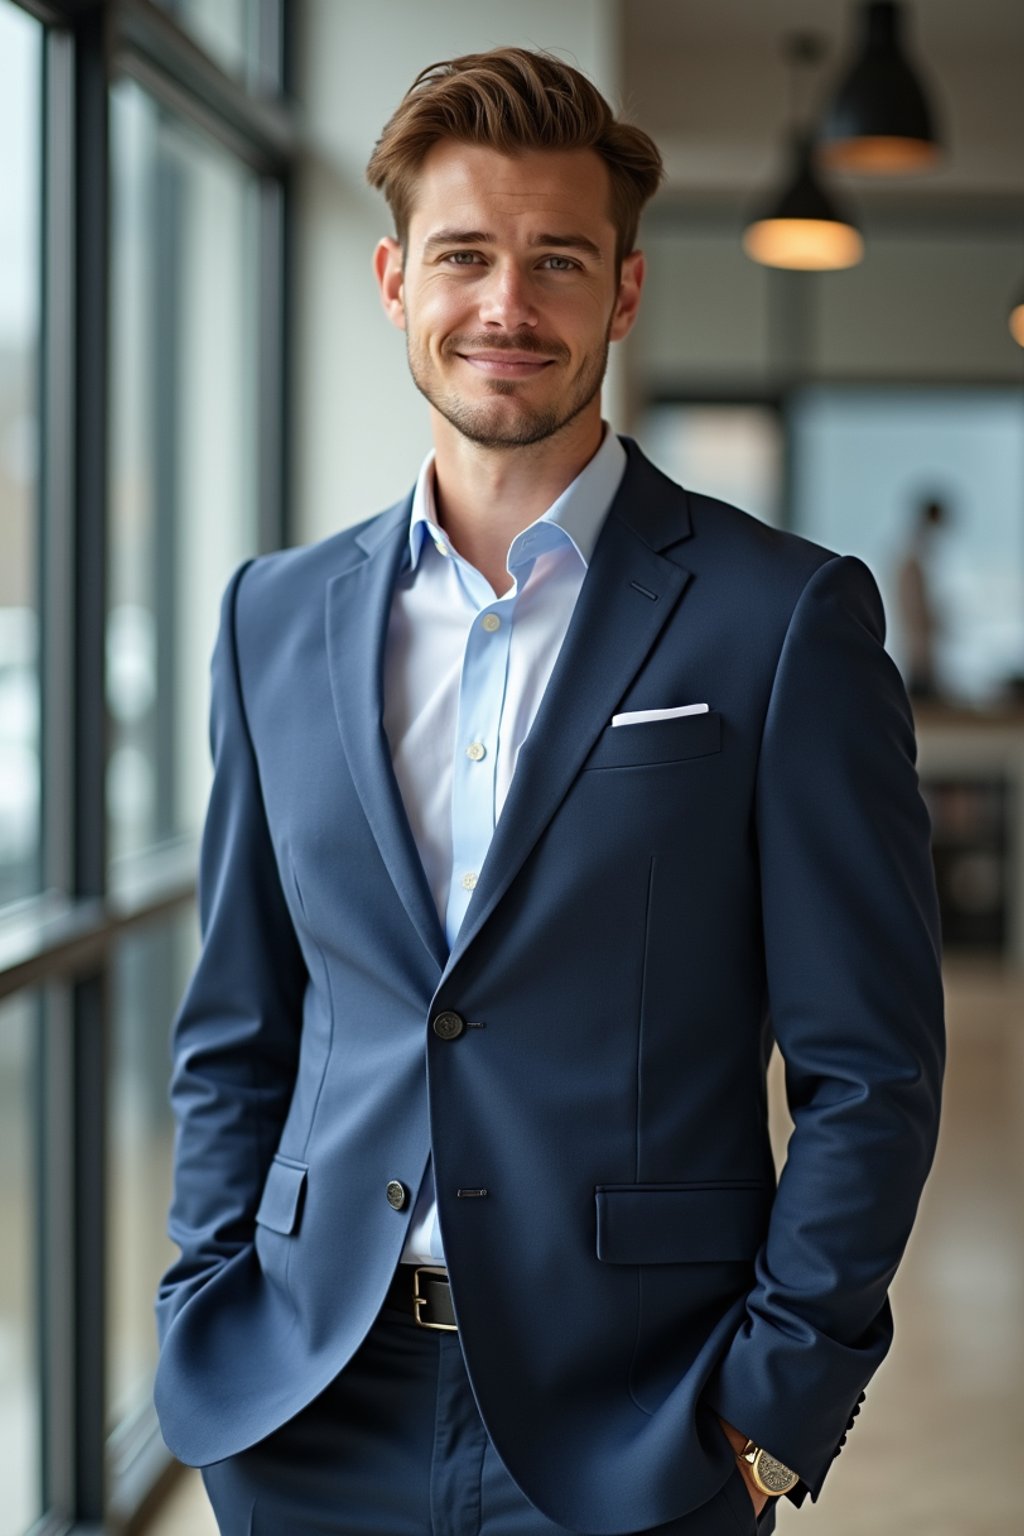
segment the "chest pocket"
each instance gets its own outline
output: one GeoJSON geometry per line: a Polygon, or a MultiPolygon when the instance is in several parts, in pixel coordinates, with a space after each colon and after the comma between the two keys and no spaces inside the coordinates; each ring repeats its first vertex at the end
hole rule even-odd
{"type": "Polygon", "coordinates": [[[721,714],[714,711],[701,714],[606,727],[583,765],[584,771],[665,764],[716,753],[721,749],[721,714]]]}

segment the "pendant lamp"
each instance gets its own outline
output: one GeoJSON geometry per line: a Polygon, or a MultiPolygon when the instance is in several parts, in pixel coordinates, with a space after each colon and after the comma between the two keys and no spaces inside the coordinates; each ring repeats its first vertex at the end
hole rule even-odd
{"type": "Polygon", "coordinates": [[[763,265],[793,270],[816,271],[845,269],[861,262],[864,242],[852,217],[821,184],[813,160],[813,133],[801,123],[797,102],[799,69],[816,63],[824,49],[817,36],[800,33],[786,39],[785,50],[792,66],[793,119],[795,126],[790,130],[789,165],[782,185],[751,218],[743,232],[742,243],[747,256],[763,265]]]}
{"type": "Polygon", "coordinates": [[[1020,347],[1024,348],[1024,291],[1021,291],[1011,309],[1008,319],[1009,330],[1014,340],[1020,347]]]}
{"type": "Polygon", "coordinates": [[[761,213],[752,219],[743,233],[743,248],[750,257],[763,265],[794,270],[841,270],[858,264],[863,259],[863,239],[851,216],[839,207],[831,194],[826,192],[816,174],[812,159],[813,139],[809,132],[796,132],[791,141],[790,174],[782,190],[761,213]]]}
{"type": "Polygon", "coordinates": [[[830,169],[875,176],[915,174],[934,169],[942,159],[942,146],[934,115],[918,75],[904,51],[903,37],[905,8],[889,0],[871,0],[861,8],[859,52],[826,112],[818,138],[818,162],[830,169]]]}

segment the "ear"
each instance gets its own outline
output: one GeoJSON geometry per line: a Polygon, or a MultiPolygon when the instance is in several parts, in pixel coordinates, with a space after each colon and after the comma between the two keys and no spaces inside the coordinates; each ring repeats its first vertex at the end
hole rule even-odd
{"type": "Polygon", "coordinates": [[[645,273],[645,256],[638,250],[626,256],[623,260],[618,291],[610,327],[609,340],[617,341],[626,337],[636,321],[645,273]]]}
{"type": "Polygon", "coordinates": [[[384,237],[378,243],[373,254],[373,267],[381,298],[382,305],[393,325],[402,330],[406,329],[404,298],[402,251],[398,241],[391,237],[384,237]]]}

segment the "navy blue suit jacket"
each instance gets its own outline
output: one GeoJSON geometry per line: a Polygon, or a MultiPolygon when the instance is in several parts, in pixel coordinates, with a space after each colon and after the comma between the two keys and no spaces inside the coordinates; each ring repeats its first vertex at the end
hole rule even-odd
{"type": "Polygon", "coordinates": [[[171,1229],[182,1255],[160,1286],[157,1405],[168,1446],[185,1462],[205,1465],[255,1443],[300,1410],[343,1369],[372,1324],[402,1249],[413,1203],[392,1209],[385,1186],[397,1178],[414,1195],[432,1151],[442,1234],[463,1350],[482,1416],[502,1458],[533,1502],[557,1523],[602,1534],[660,1524],[711,1498],[734,1470],[718,1413],[801,1473],[797,1498],[817,1493],[892,1333],[887,1293],[935,1150],[943,1051],[939,931],[926,810],[918,790],[912,717],[898,672],[885,650],[880,596],[867,567],[667,481],[627,439],[628,461],[461,929],[450,955],[403,808],[382,725],[383,647],[393,585],[407,555],[408,500],[323,542],[252,561],[228,585],[213,663],[212,736],[215,772],[200,861],[202,953],[175,1023],[172,1100],[179,1125],[171,1229]],[[778,1188],[769,1144],[764,1073],[774,1039],[782,1051],[795,1128],[778,1188]],[[613,713],[707,701],[709,713],[611,729],[613,713]],[[479,1025],[447,1040],[430,1028],[442,1009],[479,1025]]]}

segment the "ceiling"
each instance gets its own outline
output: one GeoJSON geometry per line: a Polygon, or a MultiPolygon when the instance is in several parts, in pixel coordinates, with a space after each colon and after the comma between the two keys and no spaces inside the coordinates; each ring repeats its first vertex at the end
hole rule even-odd
{"type": "MultiPolygon", "coordinates": [[[[857,6],[846,0],[740,0],[627,0],[623,18],[628,34],[652,44],[669,43],[752,48],[771,45],[793,30],[814,31],[829,38],[837,52],[855,33],[857,6]]],[[[1024,0],[918,0],[910,5],[906,33],[909,47],[920,54],[933,46],[942,50],[967,48],[972,51],[1019,49],[1018,63],[1024,71],[1024,0]]]]}
{"type": "MultiPolygon", "coordinates": [[[[821,62],[801,76],[799,117],[815,118],[853,55],[861,6],[848,0],[622,0],[623,100],[629,115],[653,134],[665,156],[668,175],[667,193],[734,195],[752,190],[778,174],[780,154],[793,109],[791,68],[784,55],[784,41],[799,30],[816,34],[826,46],[821,62]]],[[[1024,207],[1024,0],[907,0],[903,7],[908,53],[931,100],[948,152],[940,169],[923,176],[867,186],[860,177],[856,191],[890,203],[894,194],[910,208],[945,199],[986,199],[994,207],[1024,207]]]]}

